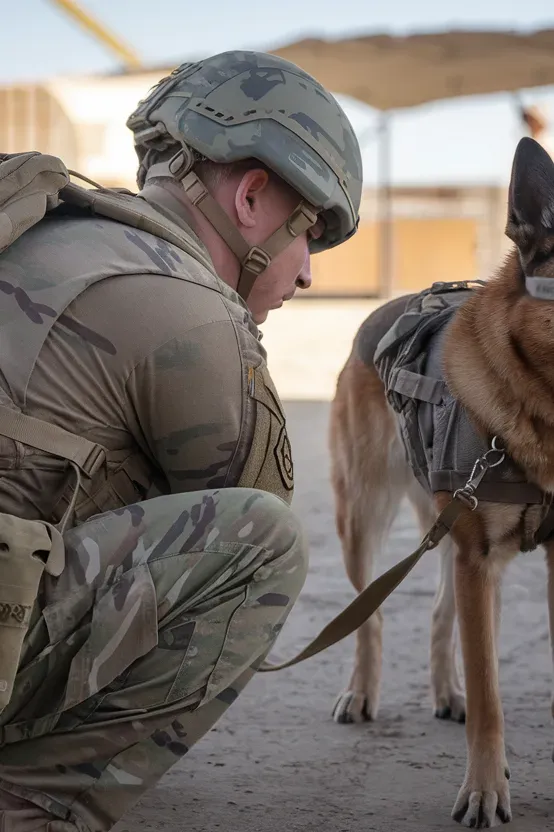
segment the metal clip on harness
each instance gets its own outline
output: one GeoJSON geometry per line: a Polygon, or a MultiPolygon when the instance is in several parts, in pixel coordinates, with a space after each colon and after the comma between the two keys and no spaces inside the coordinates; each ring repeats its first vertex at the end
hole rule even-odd
{"type": "Polygon", "coordinates": [[[501,464],[505,458],[505,450],[497,445],[498,437],[494,436],[491,443],[491,447],[480,457],[475,462],[471,473],[465,485],[454,492],[453,497],[459,500],[464,504],[473,512],[478,506],[478,500],[475,496],[475,492],[480,483],[488,470],[501,464]],[[499,458],[495,461],[489,462],[489,455],[499,454],[499,458]]]}

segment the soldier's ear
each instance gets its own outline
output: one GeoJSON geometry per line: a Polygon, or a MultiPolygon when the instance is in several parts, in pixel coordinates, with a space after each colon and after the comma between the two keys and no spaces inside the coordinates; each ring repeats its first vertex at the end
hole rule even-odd
{"type": "Polygon", "coordinates": [[[269,180],[269,176],[267,172],[259,167],[245,172],[239,181],[235,196],[235,208],[239,220],[241,224],[247,227],[252,227],[256,225],[257,219],[258,198],[266,190],[269,180]]]}

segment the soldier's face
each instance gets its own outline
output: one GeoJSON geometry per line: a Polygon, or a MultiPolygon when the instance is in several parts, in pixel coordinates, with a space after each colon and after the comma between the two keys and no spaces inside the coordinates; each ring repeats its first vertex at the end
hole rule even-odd
{"type": "MultiPolygon", "coordinates": [[[[265,321],[270,311],[281,307],[285,301],[290,300],[294,295],[297,289],[308,289],[312,283],[308,244],[309,236],[306,232],[290,243],[288,247],[275,257],[270,265],[256,280],[247,301],[255,323],[260,324],[265,321]]],[[[283,223],[277,222],[274,231],[283,223]]],[[[283,221],[288,217],[284,216],[283,221]]]]}
{"type": "MultiPolygon", "coordinates": [[[[262,245],[287,220],[302,198],[291,188],[280,180],[267,177],[264,171],[248,171],[237,191],[237,200],[235,204],[240,231],[251,244],[262,245]]],[[[254,320],[258,325],[266,320],[269,311],[281,307],[285,301],[291,299],[297,289],[308,289],[312,281],[310,264],[309,239],[320,235],[323,229],[321,222],[296,238],[274,258],[271,264],[256,280],[247,301],[254,320]]]]}

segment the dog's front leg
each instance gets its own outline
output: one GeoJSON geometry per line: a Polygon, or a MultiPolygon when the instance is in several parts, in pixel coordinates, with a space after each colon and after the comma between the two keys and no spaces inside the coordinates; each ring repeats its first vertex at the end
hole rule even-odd
{"type": "Polygon", "coordinates": [[[452,817],[464,825],[474,828],[487,828],[493,826],[497,814],[502,824],[511,821],[510,798],[508,782],[509,772],[506,761],[504,742],[504,721],[499,689],[495,617],[495,602],[498,577],[482,542],[476,543],[478,536],[473,533],[477,518],[465,522],[460,518],[461,527],[457,539],[455,571],[456,603],[465,671],[467,715],[466,720],[467,760],[466,775],[452,812],[452,817]]]}

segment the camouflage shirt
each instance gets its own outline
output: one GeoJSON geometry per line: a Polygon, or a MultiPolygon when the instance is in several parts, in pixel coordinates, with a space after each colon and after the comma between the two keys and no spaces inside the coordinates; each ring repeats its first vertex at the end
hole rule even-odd
{"type": "MultiPolygon", "coordinates": [[[[282,407],[267,370],[266,355],[250,315],[236,294],[189,256],[146,234],[102,217],[55,217],[45,220],[29,230],[0,257],[0,324],[10,322],[2,337],[9,349],[0,360],[0,387],[25,413],[51,422],[107,448],[107,463],[92,481],[84,481],[74,520],[80,523],[92,515],[159,494],[232,486],[259,487],[291,501],[293,484],[291,456],[282,407]],[[36,302],[44,288],[87,272],[84,288],[57,317],[47,304],[36,302]],[[27,352],[39,326],[50,328],[35,356],[27,352]],[[28,376],[18,377],[18,353],[32,364],[28,376]],[[5,333],[13,324],[15,314],[21,317],[7,342],[5,333]],[[129,239],[132,243],[132,259],[129,263],[129,239]],[[124,232],[128,239],[117,248],[124,232]]],[[[66,462],[0,436],[0,510],[26,517],[56,520],[64,513],[74,480],[66,462]]],[[[187,229],[174,211],[174,198],[159,186],[150,186],[141,194],[156,211],[187,229]]]]}

